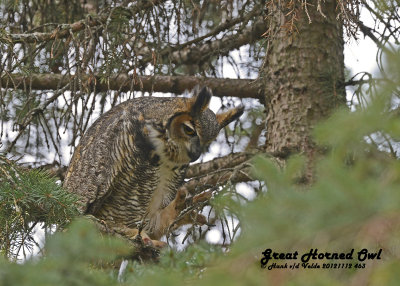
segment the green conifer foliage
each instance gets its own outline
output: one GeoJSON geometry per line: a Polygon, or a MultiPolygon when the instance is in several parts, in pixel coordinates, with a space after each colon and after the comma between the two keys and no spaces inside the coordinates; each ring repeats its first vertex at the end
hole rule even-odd
{"type": "Polygon", "coordinates": [[[78,212],[76,206],[76,197],[63,189],[56,181],[57,179],[51,176],[45,171],[34,169],[25,169],[20,167],[12,161],[0,156],[0,250],[2,255],[11,259],[16,259],[18,254],[22,252],[28,253],[37,242],[33,239],[34,227],[40,225],[46,229],[64,227],[78,212]]]}

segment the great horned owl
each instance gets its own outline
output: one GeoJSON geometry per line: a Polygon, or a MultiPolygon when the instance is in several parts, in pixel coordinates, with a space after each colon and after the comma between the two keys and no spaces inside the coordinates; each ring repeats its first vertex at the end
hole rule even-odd
{"type": "Polygon", "coordinates": [[[136,230],[139,221],[146,221],[144,232],[151,240],[157,240],[165,233],[168,222],[172,222],[167,207],[173,201],[178,189],[183,183],[188,164],[198,159],[202,152],[216,137],[222,128],[243,114],[243,107],[239,107],[217,115],[208,108],[212,93],[208,88],[196,89],[192,98],[173,98],[145,97],[129,100],[116,106],[101,116],[88,130],[77,147],[71,161],[64,184],[69,191],[79,195],[81,199],[81,211],[85,214],[91,214],[107,223],[109,227],[120,226],[136,230]]]}

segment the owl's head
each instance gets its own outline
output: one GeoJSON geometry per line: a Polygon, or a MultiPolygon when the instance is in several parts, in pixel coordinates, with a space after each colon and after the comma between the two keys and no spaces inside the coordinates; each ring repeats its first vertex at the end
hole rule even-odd
{"type": "Polygon", "coordinates": [[[167,148],[163,150],[172,162],[184,164],[197,160],[201,154],[217,136],[220,130],[230,123],[238,118],[242,115],[244,108],[241,106],[216,115],[215,113],[208,108],[209,103],[212,96],[211,90],[206,87],[194,89],[192,98],[186,99],[177,103],[176,112],[166,120],[166,130],[167,148]]]}

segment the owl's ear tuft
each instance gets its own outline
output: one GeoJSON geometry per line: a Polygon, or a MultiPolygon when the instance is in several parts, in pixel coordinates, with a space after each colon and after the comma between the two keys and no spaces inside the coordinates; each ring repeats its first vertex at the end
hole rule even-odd
{"type": "Polygon", "coordinates": [[[221,130],[223,128],[227,125],[233,121],[237,119],[243,114],[244,108],[243,106],[239,106],[239,107],[234,108],[222,113],[217,114],[216,117],[221,130]]]}
{"type": "Polygon", "coordinates": [[[192,99],[192,103],[190,107],[190,114],[194,117],[196,117],[201,114],[204,110],[208,108],[209,103],[212,96],[212,93],[210,89],[206,87],[202,87],[201,89],[197,88],[195,89],[195,93],[197,93],[192,99]]]}

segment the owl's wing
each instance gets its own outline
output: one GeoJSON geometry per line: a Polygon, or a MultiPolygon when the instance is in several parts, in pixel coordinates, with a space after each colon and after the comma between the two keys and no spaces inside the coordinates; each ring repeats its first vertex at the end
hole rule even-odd
{"type": "MultiPolygon", "coordinates": [[[[140,122],[140,113],[125,110],[127,105],[121,104],[103,115],[90,127],[81,140],[74,153],[67,173],[64,185],[69,191],[79,195],[80,209],[83,214],[93,214],[100,207],[102,203],[110,194],[110,186],[113,180],[115,172],[116,161],[121,160],[121,156],[127,156],[127,154],[116,153],[115,148],[122,136],[127,136],[126,132],[128,127],[129,132],[138,132],[134,130],[139,128],[140,122]]],[[[134,138],[135,134],[130,134],[131,138],[134,138]]]]}

